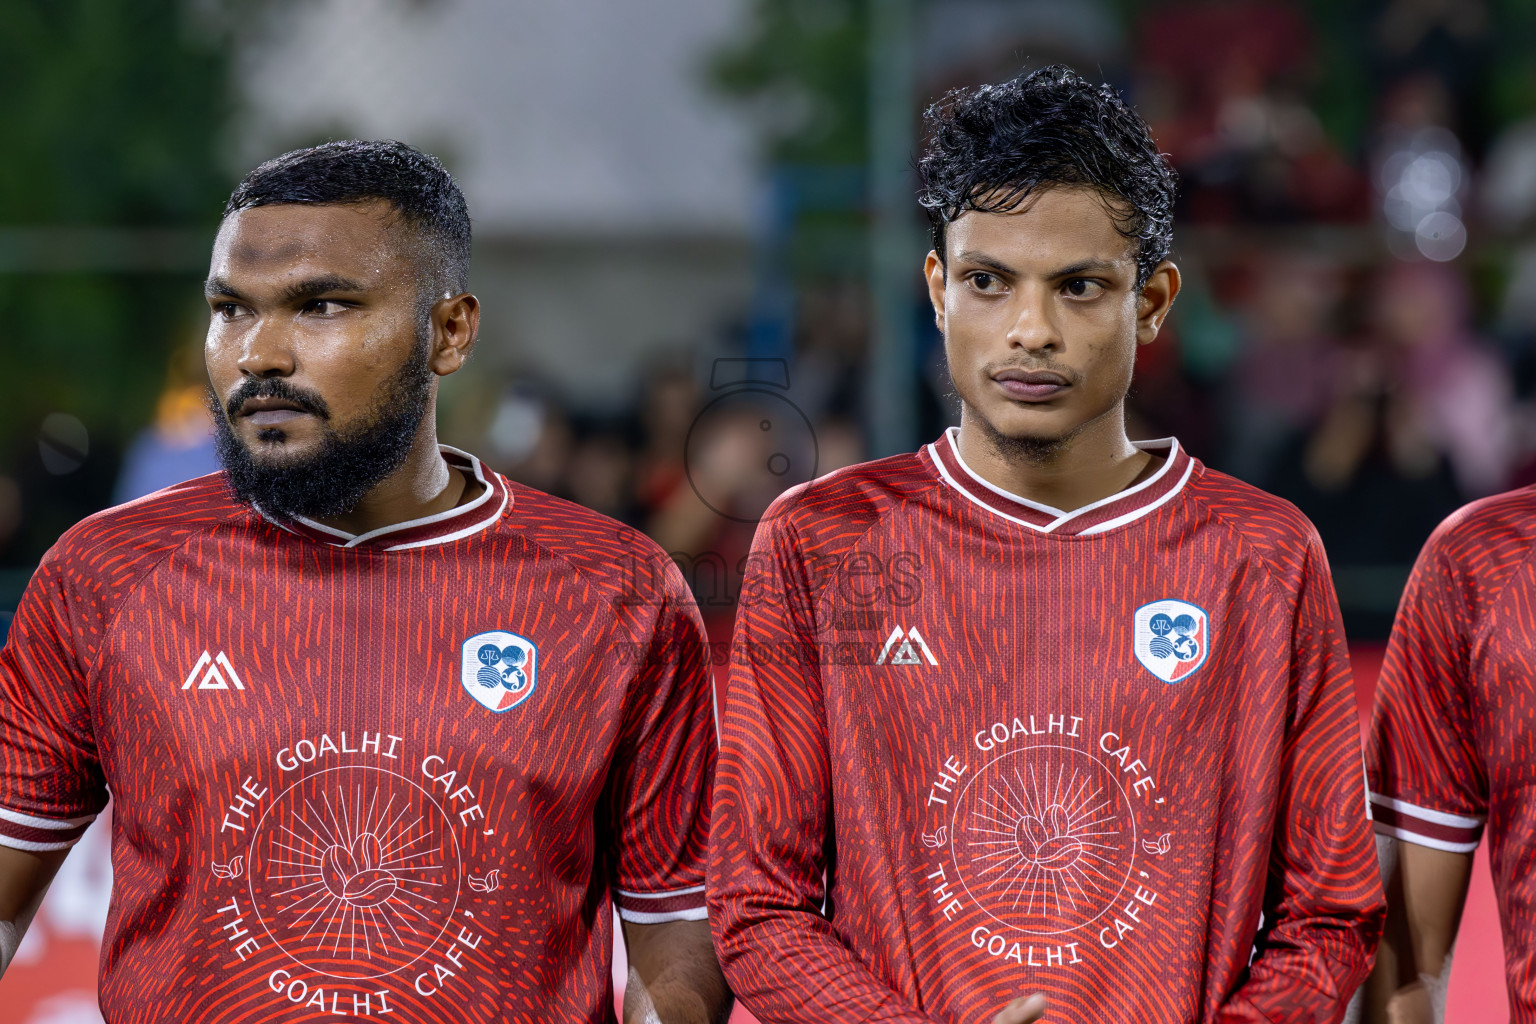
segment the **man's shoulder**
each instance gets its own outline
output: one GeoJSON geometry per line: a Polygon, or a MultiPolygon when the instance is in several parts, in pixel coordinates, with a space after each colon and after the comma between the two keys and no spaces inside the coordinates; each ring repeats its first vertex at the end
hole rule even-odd
{"type": "Polygon", "coordinates": [[[1292,502],[1223,472],[1201,465],[1192,482],[1191,492],[1209,514],[1232,526],[1254,543],[1266,548],[1289,547],[1312,542],[1317,536],[1317,531],[1305,514],[1292,502]]]}
{"type": "Polygon", "coordinates": [[[1536,540],[1536,485],[1500,493],[1471,502],[1450,515],[1436,528],[1427,545],[1430,550],[1440,552],[1455,561],[1476,560],[1492,564],[1525,557],[1536,540]]]}
{"type": "Polygon", "coordinates": [[[1521,580],[1520,593],[1528,593],[1533,580],[1519,570],[1529,562],[1536,545],[1536,487],[1526,487],[1475,500],[1452,513],[1430,534],[1413,571],[1421,586],[1415,589],[1415,600],[1439,601],[1456,594],[1474,616],[1486,614],[1504,593],[1513,593],[1507,586],[1521,580]]]}
{"type": "Polygon", "coordinates": [[[1256,557],[1277,580],[1283,581],[1287,589],[1299,584],[1308,561],[1322,558],[1322,543],[1315,526],[1292,502],[1229,475],[1201,465],[1191,481],[1191,495],[1207,521],[1220,524],[1237,547],[1241,556],[1256,557]]]}
{"type": "Polygon", "coordinates": [[[937,479],[916,452],[903,454],[848,466],[791,488],[774,501],[764,517],[764,523],[787,528],[803,541],[810,542],[829,540],[852,533],[861,533],[883,517],[937,486],[937,479]]]}
{"type": "Polygon", "coordinates": [[[507,480],[513,514],[503,520],[504,527],[523,537],[527,542],[591,576],[621,582],[632,572],[637,561],[658,564],[670,561],[661,547],[638,529],[581,505],[515,481],[507,480]]]}
{"type": "Polygon", "coordinates": [[[136,564],[152,561],[204,531],[249,515],[249,511],[231,496],[221,472],[183,482],[93,514],[67,530],[44,558],[44,565],[84,570],[109,568],[114,576],[131,572],[136,564]]]}

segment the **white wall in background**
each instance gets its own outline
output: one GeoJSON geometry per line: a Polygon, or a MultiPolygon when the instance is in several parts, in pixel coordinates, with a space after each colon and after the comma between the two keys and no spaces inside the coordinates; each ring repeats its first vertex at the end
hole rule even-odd
{"type": "Polygon", "coordinates": [[[307,0],[290,4],[246,37],[241,76],[248,107],[230,129],[231,161],[241,171],[287,147],[341,132],[400,139],[441,154],[462,183],[479,229],[492,233],[541,234],[554,231],[740,233],[747,229],[753,193],[752,141],[740,114],[715,98],[704,81],[703,64],[714,47],[741,28],[746,0],[307,0]]]}

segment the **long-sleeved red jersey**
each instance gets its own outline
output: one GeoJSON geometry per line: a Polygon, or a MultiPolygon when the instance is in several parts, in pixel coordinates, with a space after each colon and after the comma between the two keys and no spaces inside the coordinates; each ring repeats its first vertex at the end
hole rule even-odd
{"type": "Polygon", "coordinates": [[[612,909],[640,924],[705,917],[703,885],[715,738],[701,622],[679,573],[651,542],[590,511],[507,481],[461,452],[444,455],[483,485],[477,499],[445,513],[354,537],[311,523],[273,524],[230,498],[219,475],[190,482],[95,516],[68,532],[47,556],[26,591],[0,660],[0,845],[35,851],[67,848],[113,794],[115,881],[102,965],[101,1005],[108,1022],[290,1022],[361,1017],[403,1024],[612,1022],[612,909]]]}
{"type": "Polygon", "coordinates": [[[1005,494],[967,470],[949,433],[920,452],[848,469],[783,496],[759,529],[744,591],[724,709],[710,864],[710,911],[729,982],[763,1021],[985,1023],[1012,998],[1042,990],[1058,1024],[1335,1021],[1369,968],[1384,911],[1367,810],[1353,689],[1334,595],[1316,531],[1291,505],[1204,467],[1169,440],[1142,445],[1165,459],[1145,483],[1069,514],[1005,494]]]}

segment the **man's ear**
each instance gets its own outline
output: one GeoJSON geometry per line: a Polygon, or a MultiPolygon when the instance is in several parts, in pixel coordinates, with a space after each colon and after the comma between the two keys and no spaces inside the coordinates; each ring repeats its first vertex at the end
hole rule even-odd
{"type": "Polygon", "coordinates": [[[945,328],[945,288],[946,270],[936,251],[930,250],[925,260],[924,273],[931,303],[933,307],[938,328],[942,334],[945,328]]]}
{"type": "Polygon", "coordinates": [[[1170,261],[1165,260],[1156,267],[1138,295],[1137,326],[1137,343],[1143,346],[1155,340],[1181,288],[1181,275],[1176,265],[1170,261]]]}
{"type": "Polygon", "coordinates": [[[431,314],[432,326],[432,343],[428,366],[439,376],[445,376],[458,370],[468,358],[475,345],[478,335],[480,307],[477,297],[467,292],[440,299],[434,303],[431,314]]]}

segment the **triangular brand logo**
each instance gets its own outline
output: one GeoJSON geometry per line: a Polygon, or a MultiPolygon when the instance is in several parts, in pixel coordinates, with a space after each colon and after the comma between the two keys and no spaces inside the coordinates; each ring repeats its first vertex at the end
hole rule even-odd
{"type": "Polygon", "coordinates": [[[887,639],[874,664],[880,665],[884,664],[899,665],[919,665],[925,662],[931,666],[937,666],[938,662],[917,629],[905,630],[901,626],[897,626],[887,639]]]}
{"type": "Polygon", "coordinates": [[[198,690],[224,690],[233,689],[243,691],[245,688],[242,680],[225,653],[221,650],[215,658],[205,649],[180,688],[186,690],[192,688],[195,682],[198,690]]]}

